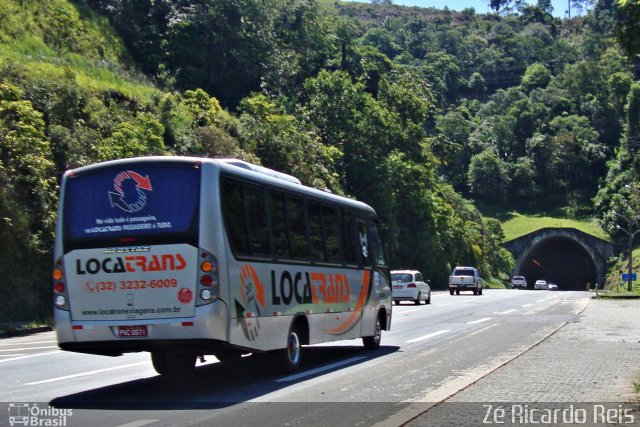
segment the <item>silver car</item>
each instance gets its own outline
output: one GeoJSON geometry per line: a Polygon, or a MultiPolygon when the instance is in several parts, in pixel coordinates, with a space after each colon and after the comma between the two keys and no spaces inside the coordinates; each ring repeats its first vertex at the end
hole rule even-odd
{"type": "Polygon", "coordinates": [[[520,289],[527,289],[528,285],[527,284],[526,278],[523,276],[513,276],[511,283],[513,289],[519,288],[520,289]]]}
{"type": "Polygon", "coordinates": [[[544,280],[537,280],[534,285],[534,289],[539,290],[546,290],[547,288],[547,282],[544,280]]]}
{"type": "Polygon", "coordinates": [[[395,304],[399,304],[402,301],[413,301],[415,305],[420,305],[423,300],[429,305],[431,301],[431,289],[428,281],[425,281],[421,273],[416,270],[395,270],[391,271],[392,291],[392,298],[395,304]]]}

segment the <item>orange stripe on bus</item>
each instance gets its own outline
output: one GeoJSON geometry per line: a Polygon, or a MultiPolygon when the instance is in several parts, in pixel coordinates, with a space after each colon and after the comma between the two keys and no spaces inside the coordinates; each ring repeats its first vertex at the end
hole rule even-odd
{"type": "Polygon", "coordinates": [[[366,270],[363,273],[363,281],[360,293],[355,307],[348,318],[340,325],[335,328],[329,329],[325,329],[325,333],[326,332],[333,335],[337,335],[342,333],[350,329],[357,322],[360,315],[365,302],[366,298],[368,294],[370,283],[370,271],[366,270]]]}

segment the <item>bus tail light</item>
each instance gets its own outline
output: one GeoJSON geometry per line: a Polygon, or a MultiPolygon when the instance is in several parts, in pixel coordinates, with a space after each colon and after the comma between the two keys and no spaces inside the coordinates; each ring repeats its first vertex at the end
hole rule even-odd
{"type": "Polygon", "coordinates": [[[54,304],[56,308],[68,311],[69,310],[67,289],[66,286],[66,281],[62,259],[62,258],[56,261],[54,269],[52,274],[53,282],[54,300],[54,304]]]}
{"type": "Polygon", "coordinates": [[[203,305],[216,301],[219,295],[218,264],[217,258],[208,252],[201,249],[199,254],[200,258],[200,266],[198,274],[198,295],[197,306],[203,305]]]}

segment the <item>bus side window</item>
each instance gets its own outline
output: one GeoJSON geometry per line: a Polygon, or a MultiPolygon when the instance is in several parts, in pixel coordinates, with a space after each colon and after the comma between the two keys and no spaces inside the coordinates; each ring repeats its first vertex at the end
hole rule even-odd
{"type": "Polygon", "coordinates": [[[370,246],[367,225],[363,222],[357,220],[358,228],[358,241],[362,263],[363,267],[371,267],[372,263],[373,256],[372,249],[370,246]]]}
{"type": "Polygon", "coordinates": [[[338,219],[335,208],[327,205],[322,205],[322,216],[325,241],[325,246],[327,257],[327,261],[334,264],[342,264],[343,262],[342,249],[340,243],[340,236],[339,238],[340,231],[338,219]]]}
{"type": "Polygon", "coordinates": [[[327,258],[325,248],[325,240],[323,234],[323,222],[321,206],[319,203],[310,200],[307,205],[309,229],[309,234],[311,246],[311,253],[312,257],[315,261],[326,262],[327,258]]]}
{"type": "Polygon", "coordinates": [[[221,198],[223,218],[227,236],[232,250],[234,254],[249,253],[247,234],[244,218],[244,208],[242,187],[242,183],[226,178],[222,178],[221,185],[221,198]]]}
{"type": "Polygon", "coordinates": [[[223,177],[221,183],[221,190],[222,210],[225,228],[232,251],[235,255],[256,256],[269,256],[271,251],[266,216],[264,192],[263,188],[258,186],[223,177]]]}
{"type": "Polygon", "coordinates": [[[358,264],[357,249],[357,233],[353,226],[352,213],[345,209],[341,209],[342,239],[346,264],[351,266],[355,266],[358,264]]]}
{"type": "Polygon", "coordinates": [[[263,188],[254,185],[244,184],[245,213],[247,224],[247,228],[249,232],[249,250],[251,255],[266,256],[270,255],[269,231],[266,219],[265,200],[263,188]]]}
{"type": "Polygon", "coordinates": [[[271,221],[271,227],[275,253],[277,258],[290,258],[290,250],[288,233],[287,228],[287,219],[284,193],[272,190],[269,190],[269,205],[271,221]]]}
{"type": "Polygon", "coordinates": [[[303,199],[300,197],[286,195],[287,223],[290,237],[291,251],[291,256],[295,259],[309,259],[309,247],[306,232],[306,228],[304,212],[304,206],[303,199]]]}
{"type": "Polygon", "coordinates": [[[373,247],[373,256],[375,260],[377,266],[387,266],[385,257],[383,244],[380,235],[378,226],[374,223],[370,222],[368,225],[371,244],[373,247]]]}

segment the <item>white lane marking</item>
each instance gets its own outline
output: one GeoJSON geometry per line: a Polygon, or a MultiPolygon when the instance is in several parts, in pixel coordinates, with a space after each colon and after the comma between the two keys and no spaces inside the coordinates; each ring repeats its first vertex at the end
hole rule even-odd
{"type": "Polygon", "coordinates": [[[457,303],[447,303],[443,304],[435,305],[438,307],[442,307],[451,305],[455,305],[457,303]]]}
{"type": "Polygon", "coordinates": [[[411,309],[413,310],[408,310],[399,312],[399,314],[401,314],[413,312],[421,310],[422,309],[411,309]]]}
{"type": "Polygon", "coordinates": [[[33,354],[24,356],[16,357],[8,359],[0,360],[0,363],[29,358],[34,357],[49,355],[60,353],[63,351],[59,350],[57,351],[49,352],[33,354]]]}
{"type": "Polygon", "coordinates": [[[116,427],[140,427],[159,421],[159,419],[142,419],[118,426],[116,427]]]}
{"type": "Polygon", "coordinates": [[[496,322],[477,329],[472,332],[468,333],[467,337],[469,337],[481,334],[495,327],[499,327],[501,324],[498,322],[496,322]]]}
{"type": "Polygon", "coordinates": [[[31,341],[15,343],[11,342],[0,342],[0,346],[22,345],[42,344],[55,343],[58,341],[54,340],[48,340],[46,341],[31,341]]]}
{"type": "Polygon", "coordinates": [[[543,302],[546,300],[544,299],[540,299],[535,302],[541,303],[539,302],[543,302]]]}
{"type": "Polygon", "coordinates": [[[500,314],[502,315],[511,313],[516,311],[516,309],[509,309],[511,310],[507,310],[503,312],[498,312],[495,314],[500,314]]]}
{"type": "Polygon", "coordinates": [[[521,306],[524,307],[522,308],[531,306],[534,304],[530,303],[529,304],[525,304],[521,306]]]}
{"type": "Polygon", "coordinates": [[[466,323],[469,324],[475,324],[485,322],[492,319],[493,318],[482,318],[472,321],[466,323]]]}
{"type": "Polygon", "coordinates": [[[289,376],[276,380],[276,382],[288,382],[292,381],[309,376],[341,366],[351,363],[359,361],[365,359],[364,355],[358,357],[354,357],[338,362],[317,368],[289,376]]]}
{"type": "Polygon", "coordinates": [[[16,357],[24,355],[24,353],[18,353],[14,354],[4,354],[0,355],[0,358],[9,357],[16,357]]]}
{"type": "Polygon", "coordinates": [[[53,382],[73,378],[101,373],[131,367],[139,366],[148,364],[148,362],[140,362],[137,363],[108,368],[75,374],[43,380],[34,382],[27,383],[24,385],[35,385],[53,382]]]}
{"type": "Polygon", "coordinates": [[[23,351],[26,350],[47,349],[54,348],[58,348],[58,346],[41,346],[39,347],[17,348],[7,349],[1,349],[0,352],[23,351]]]}
{"type": "Polygon", "coordinates": [[[429,334],[416,338],[406,341],[406,343],[414,343],[418,342],[444,334],[448,332],[450,332],[450,330],[441,330],[436,332],[429,334]]]}

